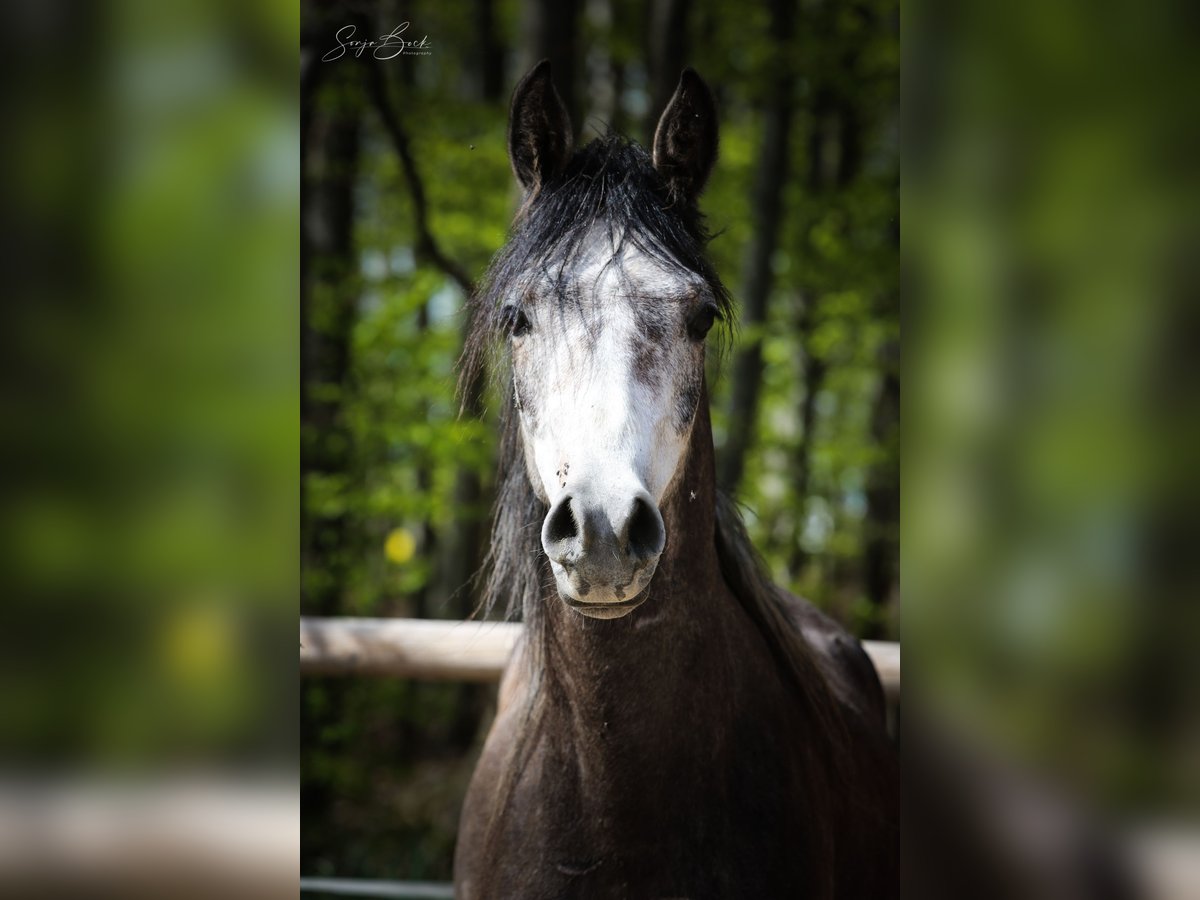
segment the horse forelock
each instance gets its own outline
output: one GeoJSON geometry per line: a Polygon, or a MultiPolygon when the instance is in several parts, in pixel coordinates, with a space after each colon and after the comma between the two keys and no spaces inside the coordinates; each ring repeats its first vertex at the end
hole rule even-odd
{"type": "MultiPolygon", "coordinates": [[[[610,134],[581,148],[560,174],[546,184],[515,221],[505,246],[495,255],[469,304],[471,321],[460,369],[460,385],[469,384],[490,359],[493,376],[506,371],[500,349],[506,326],[505,306],[518,303],[532,290],[566,308],[579,303],[578,276],[587,267],[597,278],[614,265],[620,272],[630,259],[643,258],[684,280],[700,280],[717,305],[723,327],[714,334],[719,351],[724,348],[734,319],[732,299],[706,254],[710,236],[696,206],[674,200],[643,147],[618,135],[610,134]],[[604,267],[594,267],[599,253],[611,254],[604,267]]],[[[652,309],[653,298],[647,296],[645,306],[652,309]]]]}

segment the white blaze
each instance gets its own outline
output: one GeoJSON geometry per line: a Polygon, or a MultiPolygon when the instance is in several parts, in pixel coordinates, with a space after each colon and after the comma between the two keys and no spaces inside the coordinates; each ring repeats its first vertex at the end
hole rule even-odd
{"type": "Polygon", "coordinates": [[[532,330],[514,342],[514,366],[520,383],[529,383],[533,397],[517,399],[528,408],[521,421],[531,481],[549,505],[582,486],[614,516],[627,511],[634,494],[645,489],[660,505],[673,483],[690,435],[690,428],[677,428],[676,400],[682,380],[696,377],[697,350],[685,333],[686,304],[678,298],[700,285],[627,246],[620,260],[613,261],[607,231],[594,243],[603,249],[571,275],[579,294],[578,302],[559,303],[546,288],[530,312],[532,330]],[[655,378],[647,385],[636,372],[636,356],[645,341],[633,303],[661,303],[668,323],[655,378]]]}

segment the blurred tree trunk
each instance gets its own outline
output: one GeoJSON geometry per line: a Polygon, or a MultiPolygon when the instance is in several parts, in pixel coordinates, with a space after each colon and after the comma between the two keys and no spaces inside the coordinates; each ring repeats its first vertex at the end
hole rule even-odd
{"type": "Polygon", "coordinates": [[[582,134],[581,141],[589,140],[588,130],[598,135],[604,135],[609,127],[616,128],[623,71],[617,66],[613,51],[614,25],[614,0],[585,0],[585,17],[588,31],[593,37],[585,57],[586,75],[586,116],[581,128],[582,134]]]}
{"type": "MultiPolygon", "coordinates": [[[[868,478],[864,560],[864,579],[867,599],[879,614],[886,609],[899,587],[900,473],[899,450],[900,389],[898,340],[891,340],[885,346],[881,354],[882,377],[872,417],[872,435],[883,456],[871,469],[868,478]]],[[[863,638],[874,639],[883,637],[887,631],[881,615],[873,615],[863,638]]],[[[894,306],[895,296],[888,298],[887,307],[894,306]]]]}
{"type": "MultiPolygon", "coordinates": [[[[882,637],[894,633],[885,618],[886,609],[900,598],[900,509],[901,497],[900,476],[900,374],[901,358],[899,333],[901,288],[899,274],[900,234],[899,209],[899,176],[894,186],[894,217],[888,224],[889,244],[896,254],[896,287],[884,293],[878,314],[880,319],[897,330],[885,343],[880,352],[881,382],[872,419],[872,433],[882,457],[869,473],[865,527],[864,574],[867,599],[875,610],[867,637],[882,637]]],[[[899,26],[898,16],[885,16],[874,24],[898,40],[899,26]]]]}
{"type": "Polygon", "coordinates": [[[789,173],[789,146],[792,123],[794,77],[790,65],[791,40],[794,26],[793,0],[771,0],[771,33],[776,40],[771,59],[771,92],[767,100],[762,138],[752,194],[752,235],[744,262],[742,281],[742,327],[748,332],[746,341],[735,357],[733,368],[727,437],[718,465],[718,482],[727,491],[735,494],[743,477],[746,456],[753,436],[762,377],[762,332],[767,316],[767,306],[773,280],[772,257],[777,245],[781,228],[783,200],[789,173]]]}
{"type": "Polygon", "coordinates": [[[524,0],[521,32],[523,36],[521,74],[525,72],[541,59],[548,58],[552,65],[555,84],[567,107],[577,134],[582,128],[583,106],[579,84],[582,60],[578,39],[578,29],[582,0],[524,0]]]}
{"type": "MultiPolygon", "coordinates": [[[[651,146],[656,124],[676,87],[687,56],[688,14],[692,4],[686,0],[652,0],[648,6],[647,52],[650,101],[647,120],[644,124],[646,146],[651,146]]],[[[793,0],[775,0],[777,6],[783,3],[790,4],[793,0]]]]}
{"type": "Polygon", "coordinates": [[[795,466],[794,494],[798,504],[788,566],[794,577],[799,578],[807,562],[807,554],[803,547],[802,538],[806,526],[807,502],[811,485],[811,469],[817,417],[817,402],[829,366],[812,351],[814,334],[817,322],[815,295],[808,295],[804,300],[799,323],[799,339],[803,354],[803,380],[804,394],[801,409],[801,443],[795,466]]]}
{"type": "MultiPolygon", "coordinates": [[[[422,519],[419,533],[417,553],[424,559],[431,560],[435,558],[438,549],[437,536],[430,517],[426,516],[422,519]]],[[[425,618],[429,616],[430,578],[426,580],[419,588],[413,592],[412,603],[412,615],[417,618],[425,618]]],[[[425,460],[421,460],[416,466],[416,479],[417,489],[422,496],[428,496],[433,487],[432,466],[425,460]]],[[[424,342],[429,330],[429,303],[423,302],[417,312],[417,331],[420,341],[424,342]]]]}
{"type": "MultiPolygon", "coordinates": [[[[357,260],[353,243],[354,187],[359,165],[362,98],[353,67],[343,66],[327,71],[321,91],[324,101],[318,108],[312,95],[303,101],[302,191],[301,354],[302,481],[313,475],[336,476],[347,473],[351,441],[341,414],[350,362],[350,335],[356,317],[358,296],[357,260]]],[[[304,606],[307,613],[328,615],[336,613],[349,568],[348,523],[344,513],[325,515],[303,508],[302,513],[302,562],[305,572],[304,606]]]]}
{"type": "Polygon", "coordinates": [[[497,103],[504,97],[504,84],[503,49],[498,38],[495,14],[496,0],[475,0],[475,25],[478,44],[477,51],[477,59],[479,70],[480,97],[484,102],[497,103]]]}
{"type": "MultiPolygon", "coordinates": [[[[319,60],[337,26],[332,11],[322,7],[323,14],[309,14],[302,44],[301,99],[301,492],[301,612],[310,615],[333,615],[343,612],[340,601],[351,570],[350,527],[346,513],[324,515],[310,510],[307,483],[313,477],[345,475],[349,469],[351,445],[342,410],[350,363],[350,334],[357,314],[358,294],[357,257],[352,236],[355,218],[354,187],[358,175],[363,97],[354,67],[326,65],[319,60]]],[[[301,747],[330,747],[323,735],[343,714],[344,699],[351,686],[342,679],[304,679],[300,726],[301,747]]],[[[300,803],[307,821],[326,821],[337,798],[331,783],[319,780],[302,782],[300,803]]]]}
{"type": "MultiPolygon", "coordinates": [[[[366,0],[361,7],[356,3],[348,3],[343,0],[334,0],[334,5],[340,5],[350,10],[361,8],[371,19],[373,24],[367,31],[373,35],[387,33],[399,23],[410,22],[413,29],[417,31],[417,39],[424,33],[418,14],[415,18],[412,10],[418,5],[410,0],[391,0],[392,4],[390,10],[387,1],[381,4],[376,0],[366,0]],[[382,18],[387,16],[387,22],[382,18]]],[[[415,83],[416,66],[408,65],[393,66],[400,85],[406,89],[413,87],[415,83]]],[[[437,36],[431,36],[431,40],[437,40],[437,36]]]]}
{"type": "MultiPolygon", "coordinates": [[[[300,287],[301,357],[301,382],[300,387],[302,426],[301,438],[302,474],[300,483],[301,555],[302,568],[306,573],[315,561],[312,557],[312,528],[307,510],[308,494],[303,474],[304,458],[304,442],[308,440],[307,421],[311,408],[311,399],[309,385],[309,357],[313,352],[310,334],[310,308],[312,292],[312,244],[304,214],[312,200],[309,175],[312,144],[312,125],[315,113],[316,95],[327,69],[321,65],[315,36],[302,33],[301,50],[300,106],[300,154],[301,176],[300,182],[301,224],[300,287]]],[[[301,588],[301,602],[303,611],[308,609],[307,592],[302,579],[301,588]]]]}

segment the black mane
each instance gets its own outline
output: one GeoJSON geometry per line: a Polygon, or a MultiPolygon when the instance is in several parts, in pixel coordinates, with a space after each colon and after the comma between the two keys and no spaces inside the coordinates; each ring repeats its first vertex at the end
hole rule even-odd
{"type": "Polygon", "coordinates": [[[617,257],[626,244],[683,275],[699,275],[709,286],[723,322],[733,322],[733,301],[705,253],[709,238],[702,215],[694,205],[673,200],[664,180],[655,169],[647,150],[622,136],[610,133],[578,150],[563,171],[546,183],[521,211],[512,227],[507,244],[496,254],[470,302],[471,325],[464,354],[461,385],[470,383],[504,329],[506,320],[502,313],[506,302],[519,302],[526,288],[539,279],[554,285],[558,302],[571,302],[568,276],[588,250],[587,242],[596,223],[607,228],[617,257]]]}

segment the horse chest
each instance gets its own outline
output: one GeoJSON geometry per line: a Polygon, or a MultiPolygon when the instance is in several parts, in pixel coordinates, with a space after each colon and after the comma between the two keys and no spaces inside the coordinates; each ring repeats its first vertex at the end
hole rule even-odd
{"type": "Polygon", "coordinates": [[[733,734],[710,723],[677,718],[661,720],[654,729],[628,716],[615,715],[607,722],[564,721],[543,729],[524,761],[499,779],[514,778],[511,796],[500,813],[503,823],[480,870],[488,873],[490,896],[629,897],[629,885],[637,885],[637,897],[688,897],[775,896],[781,885],[797,883],[795,855],[766,849],[800,845],[803,803],[795,796],[792,755],[766,730],[733,734]]]}

